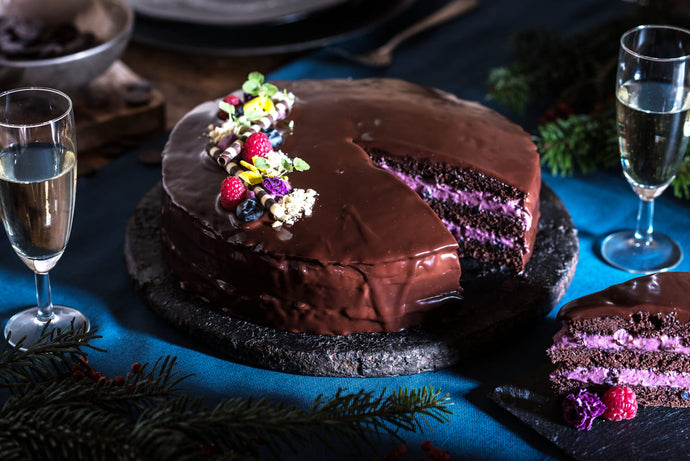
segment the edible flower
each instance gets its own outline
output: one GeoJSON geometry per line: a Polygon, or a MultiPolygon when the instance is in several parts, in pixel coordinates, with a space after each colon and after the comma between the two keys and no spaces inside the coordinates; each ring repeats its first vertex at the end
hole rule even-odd
{"type": "Polygon", "coordinates": [[[570,394],[562,401],[563,415],[564,419],[567,425],[574,427],[579,430],[591,430],[594,419],[604,413],[606,409],[605,405],[596,394],[589,392],[585,389],[580,389],[577,394],[570,394]]]}
{"type": "Polygon", "coordinates": [[[268,177],[263,179],[263,184],[264,188],[267,192],[275,197],[280,197],[284,196],[290,192],[291,188],[289,184],[284,180],[278,177],[268,177]]]}

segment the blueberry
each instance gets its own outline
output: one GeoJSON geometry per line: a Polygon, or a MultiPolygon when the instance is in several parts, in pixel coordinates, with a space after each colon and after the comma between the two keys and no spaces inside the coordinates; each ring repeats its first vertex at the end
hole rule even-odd
{"type": "Polygon", "coordinates": [[[268,130],[264,130],[264,132],[268,137],[274,149],[278,147],[283,141],[283,137],[281,133],[276,129],[266,129],[268,130]]]}
{"type": "Polygon", "coordinates": [[[431,200],[433,197],[433,192],[431,188],[425,187],[424,187],[421,193],[421,197],[426,200],[431,200]]]}
{"type": "Polygon", "coordinates": [[[258,200],[250,198],[242,202],[237,206],[236,213],[238,219],[244,222],[250,222],[255,221],[262,217],[264,213],[264,208],[258,200]]]}
{"type": "Polygon", "coordinates": [[[234,115],[235,117],[239,117],[243,115],[244,113],[242,104],[238,106],[235,106],[235,110],[234,115]]]}
{"type": "Polygon", "coordinates": [[[690,393],[687,391],[683,391],[681,394],[681,398],[684,400],[690,400],[690,393]]]}

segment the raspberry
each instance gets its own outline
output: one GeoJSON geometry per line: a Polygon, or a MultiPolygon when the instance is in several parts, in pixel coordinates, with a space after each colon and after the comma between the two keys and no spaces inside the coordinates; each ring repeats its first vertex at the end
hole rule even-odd
{"type": "Polygon", "coordinates": [[[227,177],[221,184],[220,200],[222,207],[233,212],[240,203],[244,200],[246,194],[246,190],[242,180],[236,177],[227,177]]]}
{"type": "Polygon", "coordinates": [[[607,408],[602,417],[608,420],[619,421],[626,419],[631,419],[635,417],[637,412],[638,406],[635,393],[632,389],[626,386],[614,386],[605,392],[602,399],[607,408]]]}
{"type": "MultiPolygon", "coordinates": [[[[231,94],[223,98],[223,101],[237,108],[237,107],[242,105],[242,103],[236,95],[231,94]]],[[[229,114],[223,110],[221,108],[218,112],[218,118],[222,120],[226,120],[229,118],[229,114]]]]}
{"type": "Polygon", "coordinates": [[[249,163],[253,163],[253,159],[255,156],[266,157],[266,154],[273,149],[271,142],[267,135],[261,132],[254,132],[246,140],[242,151],[243,159],[249,163]]]}

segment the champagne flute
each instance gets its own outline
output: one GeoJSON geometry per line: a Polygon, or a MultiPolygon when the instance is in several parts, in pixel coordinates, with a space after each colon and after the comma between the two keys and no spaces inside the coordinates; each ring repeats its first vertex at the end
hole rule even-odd
{"type": "Polygon", "coordinates": [[[37,306],[16,313],[7,323],[4,332],[13,346],[23,338],[22,348],[26,348],[37,341],[48,324],[50,329],[65,329],[74,321],[74,328],[90,328],[89,320],[75,308],[52,305],[49,273],[63,254],[71,231],[76,191],[76,172],[77,166],[75,132],[72,103],[68,96],[59,91],[47,88],[19,88],[0,93],[0,208],[5,229],[11,244],[18,256],[35,274],[37,306]]]}
{"type": "Polygon", "coordinates": [[[690,31],[670,26],[644,25],[628,31],[621,37],[616,86],[617,108],[617,125],[622,167],[624,176],[640,199],[635,230],[623,230],[612,233],[602,241],[601,256],[611,265],[630,272],[646,274],[671,269],[679,263],[683,256],[681,248],[669,237],[653,230],[654,199],[663,193],[675,176],[682,162],[690,134],[690,31]]]}

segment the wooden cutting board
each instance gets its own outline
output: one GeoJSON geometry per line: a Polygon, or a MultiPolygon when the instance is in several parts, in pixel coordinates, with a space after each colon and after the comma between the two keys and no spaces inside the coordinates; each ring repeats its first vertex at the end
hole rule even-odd
{"type": "Polygon", "coordinates": [[[73,99],[77,132],[77,143],[79,155],[79,174],[87,174],[101,167],[114,157],[163,133],[166,129],[165,110],[165,100],[162,93],[120,61],[116,61],[105,73],[92,82],[85,88],[70,95],[73,99]]]}

